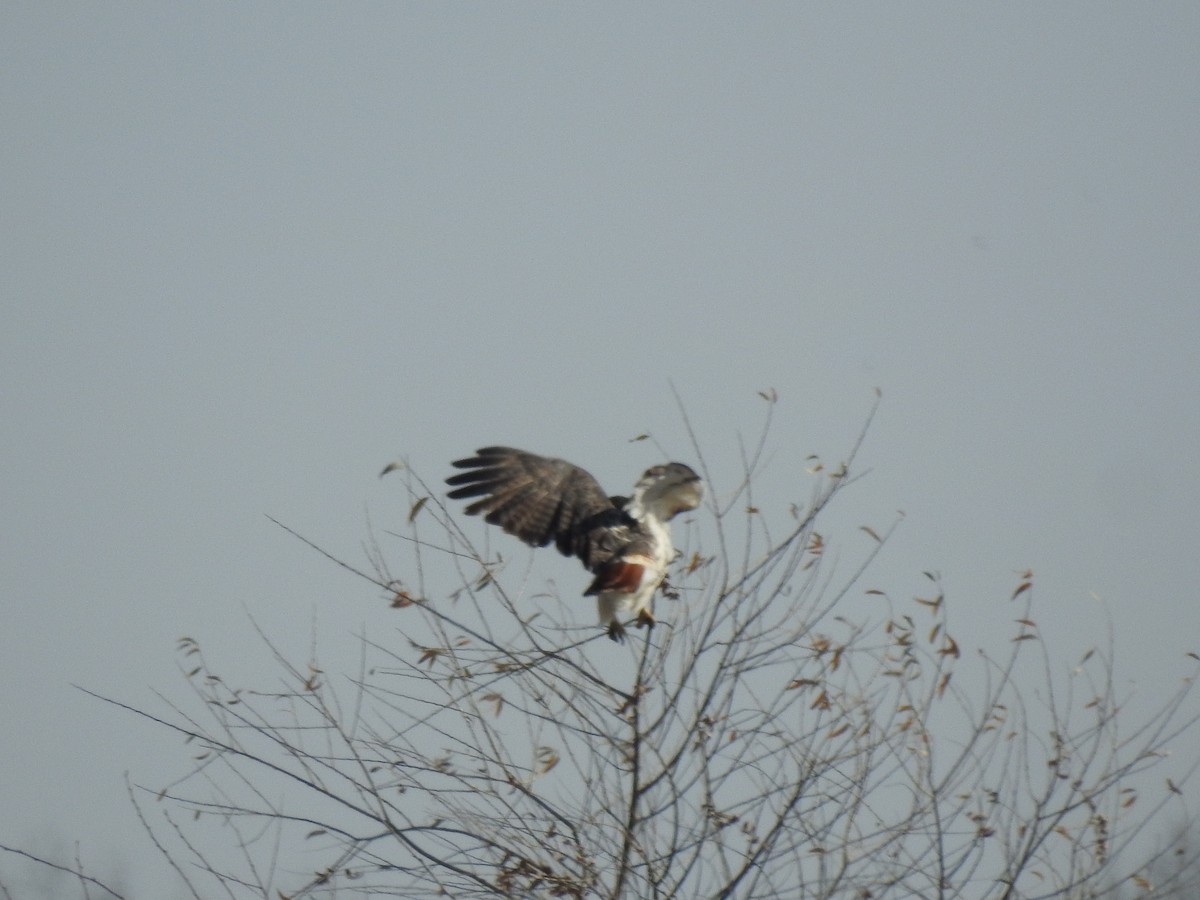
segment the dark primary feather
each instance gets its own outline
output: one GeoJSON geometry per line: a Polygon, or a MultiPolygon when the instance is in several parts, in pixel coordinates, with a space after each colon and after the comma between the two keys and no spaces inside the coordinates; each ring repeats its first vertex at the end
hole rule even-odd
{"type": "Polygon", "coordinates": [[[632,537],[636,522],[611,500],[588,472],[563,460],[545,457],[508,447],[489,447],[478,450],[475,457],[454,461],[454,467],[467,470],[445,479],[454,489],[448,493],[452,499],[479,498],[465,508],[468,515],[483,514],[487,522],[531,545],[541,547],[553,542],[562,554],[578,556],[586,567],[593,571],[617,553],[632,537]]]}

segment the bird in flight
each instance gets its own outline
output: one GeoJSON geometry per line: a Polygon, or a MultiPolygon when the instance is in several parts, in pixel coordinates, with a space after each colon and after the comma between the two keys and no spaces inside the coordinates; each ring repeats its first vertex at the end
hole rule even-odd
{"type": "Polygon", "coordinates": [[[609,497],[589,472],[561,459],[545,457],[507,447],[485,447],[474,456],[451,463],[464,471],[446,478],[451,499],[476,498],[465,508],[468,515],[484,514],[485,520],[532,546],[543,547],[553,542],[562,555],[577,556],[594,577],[583,596],[596,596],[600,621],[614,641],[624,641],[624,627],[618,616],[625,612],[635,616],[638,627],[654,625],[651,603],[675,554],[668,524],[678,513],[698,508],[703,492],[701,479],[689,466],[676,462],[650,467],[636,484],[631,497],[609,497]]]}

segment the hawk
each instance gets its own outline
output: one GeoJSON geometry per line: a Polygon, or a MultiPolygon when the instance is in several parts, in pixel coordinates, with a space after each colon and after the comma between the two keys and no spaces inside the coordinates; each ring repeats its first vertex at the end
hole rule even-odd
{"type": "Polygon", "coordinates": [[[477,498],[465,508],[468,515],[484,514],[485,521],[537,548],[553,543],[563,555],[578,557],[594,577],[583,596],[596,596],[600,621],[613,641],[624,641],[624,628],[617,615],[633,613],[639,627],[655,624],[650,605],[675,554],[667,523],[679,513],[698,508],[702,497],[702,480],[689,466],[676,462],[650,467],[636,484],[631,497],[609,497],[590,473],[568,462],[507,447],[485,447],[474,456],[451,463],[464,471],[446,478],[452,499],[477,498]]]}

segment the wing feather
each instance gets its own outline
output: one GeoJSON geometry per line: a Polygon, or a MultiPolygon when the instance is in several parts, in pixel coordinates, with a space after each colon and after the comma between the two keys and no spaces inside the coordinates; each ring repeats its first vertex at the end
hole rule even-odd
{"type": "Polygon", "coordinates": [[[578,556],[588,569],[594,571],[629,542],[637,523],[617,506],[588,472],[561,459],[550,458],[507,447],[488,447],[478,450],[474,457],[458,460],[451,465],[463,471],[446,479],[452,499],[477,498],[465,508],[468,515],[483,515],[485,520],[533,546],[540,547],[553,542],[562,554],[578,556]]]}

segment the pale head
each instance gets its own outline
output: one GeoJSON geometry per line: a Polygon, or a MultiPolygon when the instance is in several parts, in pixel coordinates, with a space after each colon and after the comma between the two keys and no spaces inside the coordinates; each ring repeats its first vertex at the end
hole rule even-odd
{"type": "Polygon", "coordinates": [[[646,471],[635,487],[634,503],[663,521],[668,521],[680,512],[696,509],[700,504],[703,494],[703,485],[699,476],[687,465],[675,462],[654,466],[646,471]]]}

